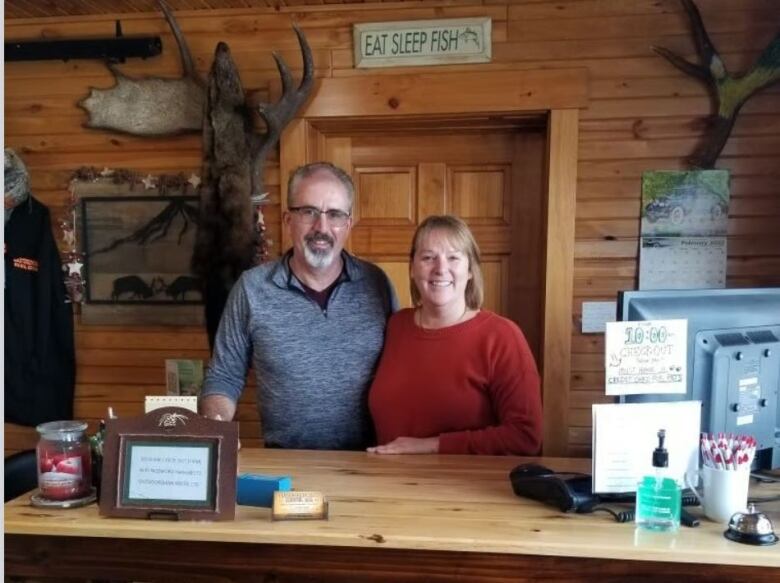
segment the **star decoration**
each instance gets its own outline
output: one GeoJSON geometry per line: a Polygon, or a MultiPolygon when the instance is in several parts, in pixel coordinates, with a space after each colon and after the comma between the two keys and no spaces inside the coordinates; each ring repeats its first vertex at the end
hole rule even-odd
{"type": "Polygon", "coordinates": [[[144,184],[145,189],[149,190],[155,188],[155,181],[154,177],[150,174],[148,174],[145,178],[140,181],[144,184]]]}
{"type": "Polygon", "coordinates": [[[113,173],[113,171],[107,167],[104,167],[100,173],[100,175],[104,177],[111,176],[113,173]]]}
{"type": "Polygon", "coordinates": [[[67,264],[68,270],[68,275],[80,275],[83,264],[80,260],[75,260],[67,264]]]}
{"type": "Polygon", "coordinates": [[[196,174],[192,173],[187,181],[196,190],[201,183],[201,179],[196,174]]]}

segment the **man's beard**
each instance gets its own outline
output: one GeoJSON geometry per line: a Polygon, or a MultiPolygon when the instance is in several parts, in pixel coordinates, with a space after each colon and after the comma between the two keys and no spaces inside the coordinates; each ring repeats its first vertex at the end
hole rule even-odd
{"type": "Polygon", "coordinates": [[[304,237],[304,257],[308,265],[315,269],[321,269],[329,267],[335,258],[334,248],[335,243],[334,239],[326,234],[318,232],[304,237]],[[325,242],[331,245],[329,249],[314,248],[310,247],[310,243],[318,242],[320,241],[325,242]]]}

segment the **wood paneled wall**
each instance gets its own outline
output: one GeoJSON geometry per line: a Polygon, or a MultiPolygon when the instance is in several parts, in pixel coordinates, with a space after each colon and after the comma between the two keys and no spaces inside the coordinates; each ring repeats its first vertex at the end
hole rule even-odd
{"type": "MultiPolygon", "coordinates": [[[[264,96],[277,76],[270,51],[277,48],[298,72],[300,59],[290,24],[296,22],[304,29],[313,49],[317,77],[399,73],[397,69],[355,70],[352,58],[352,23],[487,15],[493,18],[493,63],[404,70],[410,72],[588,67],[591,81],[590,106],[580,112],[573,301],[571,389],[568,399],[568,442],[571,455],[588,454],[590,441],[590,404],[607,400],[603,395],[603,336],[579,334],[582,301],[613,299],[617,291],[636,287],[641,172],[652,169],[680,169],[704,130],[711,103],[702,85],[681,74],[649,50],[652,44],[695,58],[687,20],[677,0],[458,0],[422,2],[414,7],[393,2],[340,6],[177,12],[177,17],[194,53],[200,72],[207,73],[217,41],[228,41],[246,87],[264,96]]],[[[31,172],[34,194],[59,216],[67,200],[68,177],[79,166],[130,168],[146,173],[200,172],[200,136],[144,139],[82,129],[85,115],[76,105],[92,85],[107,88],[113,81],[103,64],[89,61],[5,63],[5,143],[21,152],[31,172]]],[[[780,285],[780,88],[774,87],[755,97],[745,106],[717,166],[732,171],[732,201],[729,223],[728,286],[780,285]]],[[[165,357],[208,358],[205,336],[201,329],[85,327],[77,324],[77,361],[76,415],[95,424],[110,404],[120,416],[140,412],[143,395],[163,393],[165,357]]],[[[697,0],[707,29],[731,71],[745,70],[780,28],[780,11],[775,0],[697,0]]],[[[16,20],[5,21],[5,40],[113,35],[115,17],[94,17],[16,20]]],[[[164,55],[147,61],[132,61],[119,68],[131,75],[173,75],[179,72],[179,56],[165,22],[158,14],[122,16],[124,34],[158,34],[163,37],[164,55]]],[[[275,254],[280,251],[279,172],[277,159],[270,160],[265,177],[272,203],[265,211],[275,254]]],[[[238,408],[243,443],[260,444],[253,390],[248,390],[238,408]]],[[[6,453],[36,442],[31,430],[6,426],[6,453]]],[[[431,101],[447,99],[447,95],[431,95],[431,101]]]]}

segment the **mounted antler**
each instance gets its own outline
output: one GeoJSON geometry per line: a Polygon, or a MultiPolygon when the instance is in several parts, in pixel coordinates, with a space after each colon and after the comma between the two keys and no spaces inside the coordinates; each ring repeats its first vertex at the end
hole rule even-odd
{"type": "Polygon", "coordinates": [[[219,42],[209,77],[203,138],[204,158],[200,206],[200,217],[192,264],[193,271],[204,280],[207,330],[212,343],[229,291],[242,272],[260,261],[266,253],[264,240],[253,217],[252,198],[261,195],[263,188],[262,178],[265,159],[278,142],[283,129],[307,99],[313,83],[313,58],[304,34],[294,26],[303,57],[303,74],[300,84],[295,88],[290,70],[280,55],[273,53],[282,81],[282,96],[275,104],[259,104],[255,110],[267,125],[266,134],[256,134],[253,129],[252,109],[248,108],[238,72],[227,45],[219,42]]]}
{"type": "Polygon", "coordinates": [[[717,106],[717,115],[707,137],[688,160],[694,167],[705,168],[713,167],[729,136],[740,108],[752,95],[764,88],[780,80],[780,34],[776,35],[748,73],[741,76],[731,77],[705,30],[700,13],[692,0],[681,0],[690,20],[699,58],[701,65],[693,64],[665,48],[652,46],[654,51],[664,57],[680,70],[705,82],[717,106]]]}
{"type": "Polygon", "coordinates": [[[147,136],[167,135],[202,130],[203,106],[205,99],[205,81],[197,74],[192,56],[185,39],[170,9],[164,0],[157,1],[164,14],[178,45],[182,59],[183,77],[169,79],[152,77],[140,79],[133,79],[124,75],[114,65],[108,65],[117,82],[111,89],[91,88],[89,96],[78,103],[90,114],[86,127],[112,130],[134,135],[147,136]]]}
{"type": "Polygon", "coordinates": [[[297,26],[293,25],[302,52],[303,62],[303,73],[301,81],[297,88],[293,88],[293,80],[290,71],[281,55],[274,51],[273,56],[280,74],[282,85],[282,95],[276,104],[258,104],[257,109],[258,113],[266,123],[268,130],[266,134],[255,135],[256,163],[252,194],[256,195],[262,192],[262,169],[267,154],[278,142],[282,131],[302,105],[308,98],[313,82],[313,60],[312,53],[304,34],[297,26]]]}

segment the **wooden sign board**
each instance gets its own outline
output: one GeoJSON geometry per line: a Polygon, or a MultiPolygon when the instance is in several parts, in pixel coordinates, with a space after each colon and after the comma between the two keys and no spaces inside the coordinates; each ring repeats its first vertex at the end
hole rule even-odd
{"type": "Polygon", "coordinates": [[[164,407],[150,412],[142,417],[114,419],[107,421],[102,474],[102,488],[99,505],[101,515],[117,517],[212,520],[232,520],[235,514],[238,435],[238,423],[209,420],[180,407],[164,407]]]}
{"type": "Polygon", "coordinates": [[[491,29],[491,18],[478,18],[355,24],[353,34],[355,67],[359,68],[431,65],[444,65],[458,63],[473,63],[490,62],[492,54],[491,29]]]}

